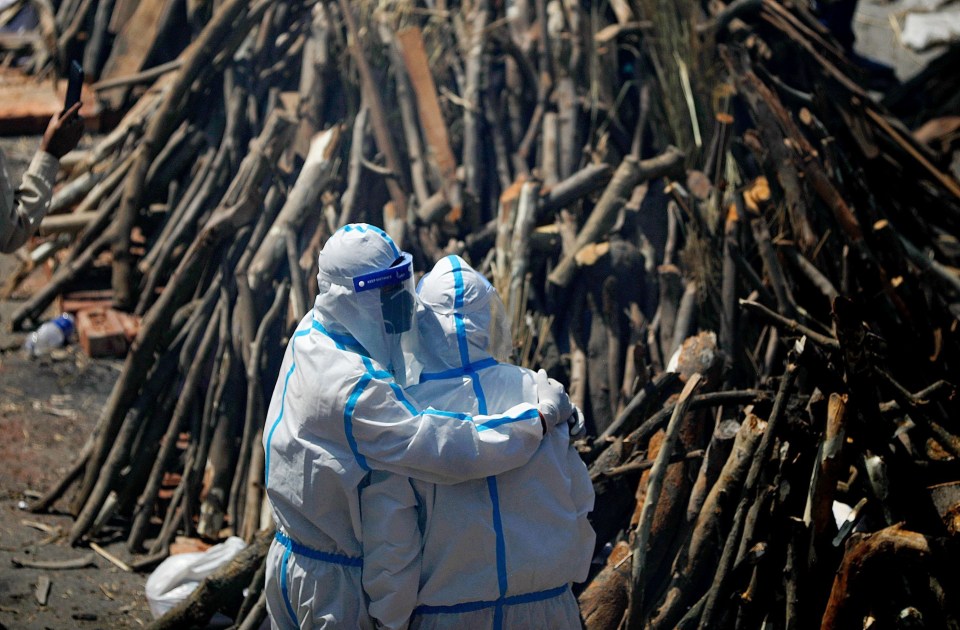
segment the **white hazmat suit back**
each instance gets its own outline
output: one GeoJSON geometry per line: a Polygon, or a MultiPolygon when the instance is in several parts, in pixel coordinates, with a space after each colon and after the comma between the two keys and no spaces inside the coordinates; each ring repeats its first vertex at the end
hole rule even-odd
{"type": "Polygon", "coordinates": [[[355,224],[339,229],[328,241],[319,257],[319,293],[312,311],[303,318],[290,339],[266,417],[263,438],[267,495],[279,530],[269,553],[265,591],[272,624],[280,628],[372,628],[361,586],[362,553],[359,493],[371,470],[383,470],[440,483],[454,483],[499,473],[526,463],[543,437],[537,406],[521,403],[496,416],[470,416],[426,409],[403,392],[391,373],[404,374],[399,340],[384,320],[381,289],[365,290],[363,279],[397,276],[397,261],[403,258],[390,237],[374,226],[355,224]]]}
{"type": "MultiPolygon", "coordinates": [[[[596,537],[586,517],[594,503],[594,492],[587,469],[564,431],[550,431],[527,465],[487,479],[442,486],[375,471],[362,494],[364,555],[363,583],[371,600],[370,612],[383,627],[445,629],[548,628],[558,630],[581,627],[578,608],[568,584],[586,580],[596,537]]],[[[483,414],[536,400],[535,374],[527,369],[498,363],[490,353],[501,347],[507,327],[502,303],[492,286],[456,255],[441,260],[419,286],[419,358],[424,364],[419,384],[406,389],[415,398],[446,409],[483,414]]]]}

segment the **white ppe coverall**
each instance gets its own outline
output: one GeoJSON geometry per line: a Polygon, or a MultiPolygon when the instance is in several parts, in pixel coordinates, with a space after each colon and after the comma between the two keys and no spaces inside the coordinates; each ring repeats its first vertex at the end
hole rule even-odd
{"type": "MultiPolygon", "coordinates": [[[[370,612],[382,627],[430,629],[564,629],[581,627],[578,606],[568,584],[587,579],[596,536],[587,519],[594,502],[594,490],[586,467],[564,431],[550,431],[528,463],[520,468],[482,480],[442,486],[375,471],[362,493],[364,562],[363,581],[370,600],[370,612]]],[[[446,409],[483,414],[509,409],[522,402],[536,400],[535,375],[531,371],[495,361],[509,330],[501,300],[491,285],[456,255],[440,260],[418,289],[421,306],[417,316],[423,372],[419,383],[406,389],[413,397],[446,409]]]]}
{"type": "Polygon", "coordinates": [[[410,294],[403,298],[412,316],[414,303],[409,254],[403,254],[382,230],[360,223],[340,228],[327,242],[319,258],[319,293],[312,311],[303,318],[290,339],[266,417],[263,438],[267,495],[279,530],[269,552],[265,587],[268,609],[274,628],[371,628],[361,584],[361,531],[359,493],[371,470],[382,470],[442,483],[454,483],[499,473],[525,464],[540,443],[543,431],[536,404],[518,403],[497,416],[471,416],[432,410],[405,395],[389,369],[402,377],[404,370],[399,333],[413,332],[410,321],[398,323],[393,301],[399,294],[394,288],[409,285],[410,294]]]}
{"type": "Polygon", "coordinates": [[[59,166],[59,159],[44,151],[37,151],[25,173],[20,187],[14,189],[10,180],[3,154],[0,152],[0,252],[10,253],[14,251],[25,243],[38,227],[40,222],[49,209],[52,196],[52,192],[59,166]]]}

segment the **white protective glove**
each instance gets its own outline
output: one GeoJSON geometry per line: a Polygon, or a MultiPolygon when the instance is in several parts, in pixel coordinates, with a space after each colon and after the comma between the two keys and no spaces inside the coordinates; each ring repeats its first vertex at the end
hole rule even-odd
{"type": "Polygon", "coordinates": [[[545,424],[545,429],[558,425],[563,422],[568,422],[576,409],[566,393],[563,385],[554,379],[548,377],[545,370],[540,369],[537,373],[538,410],[545,424]]]}
{"type": "Polygon", "coordinates": [[[573,412],[568,420],[568,425],[571,443],[581,439],[586,436],[585,418],[583,412],[576,405],[572,405],[573,409],[573,412]]]}

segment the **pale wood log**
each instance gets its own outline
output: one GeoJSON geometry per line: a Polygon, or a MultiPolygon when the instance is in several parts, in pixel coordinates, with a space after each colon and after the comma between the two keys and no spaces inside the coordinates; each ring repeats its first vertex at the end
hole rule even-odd
{"type": "Polygon", "coordinates": [[[333,175],[341,134],[340,126],[335,126],[318,134],[311,140],[310,151],[297,179],[270,232],[266,236],[251,261],[247,275],[247,282],[254,293],[262,290],[271,280],[279,263],[285,259],[286,249],[285,232],[298,233],[309,212],[316,212],[319,206],[319,196],[333,175]]]}

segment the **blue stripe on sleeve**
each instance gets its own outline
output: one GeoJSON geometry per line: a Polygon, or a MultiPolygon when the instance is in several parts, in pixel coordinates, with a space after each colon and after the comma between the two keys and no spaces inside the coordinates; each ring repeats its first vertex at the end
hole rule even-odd
{"type": "Polygon", "coordinates": [[[503,425],[525,420],[534,419],[539,417],[539,412],[534,408],[515,416],[504,416],[476,425],[478,431],[489,430],[503,425]]]}
{"type": "Polygon", "coordinates": [[[338,349],[343,350],[348,349],[355,353],[365,356],[369,356],[369,352],[354,338],[350,335],[346,334],[335,333],[326,329],[318,320],[313,320],[312,324],[312,328],[323,334],[332,340],[338,349]]]}
{"type": "Polygon", "coordinates": [[[428,408],[420,414],[430,414],[445,417],[457,418],[463,420],[471,420],[472,416],[469,414],[439,410],[431,408],[428,408]]]}
{"type": "Polygon", "coordinates": [[[473,362],[463,367],[453,368],[438,372],[425,372],[421,373],[419,382],[423,382],[463,377],[468,374],[480,371],[498,365],[496,359],[492,357],[489,357],[473,362]]]}
{"type": "Polygon", "coordinates": [[[348,399],[344,411],[344,429],[346,438],[349,445],[359,466],[366,471],[371,470],[367,463],[366,459],[359,451],[357,443],[353,433],[353,416],[358,401],[367,385],[373,379],[369,373],[364,373],[355,386],[348,399]]]}

